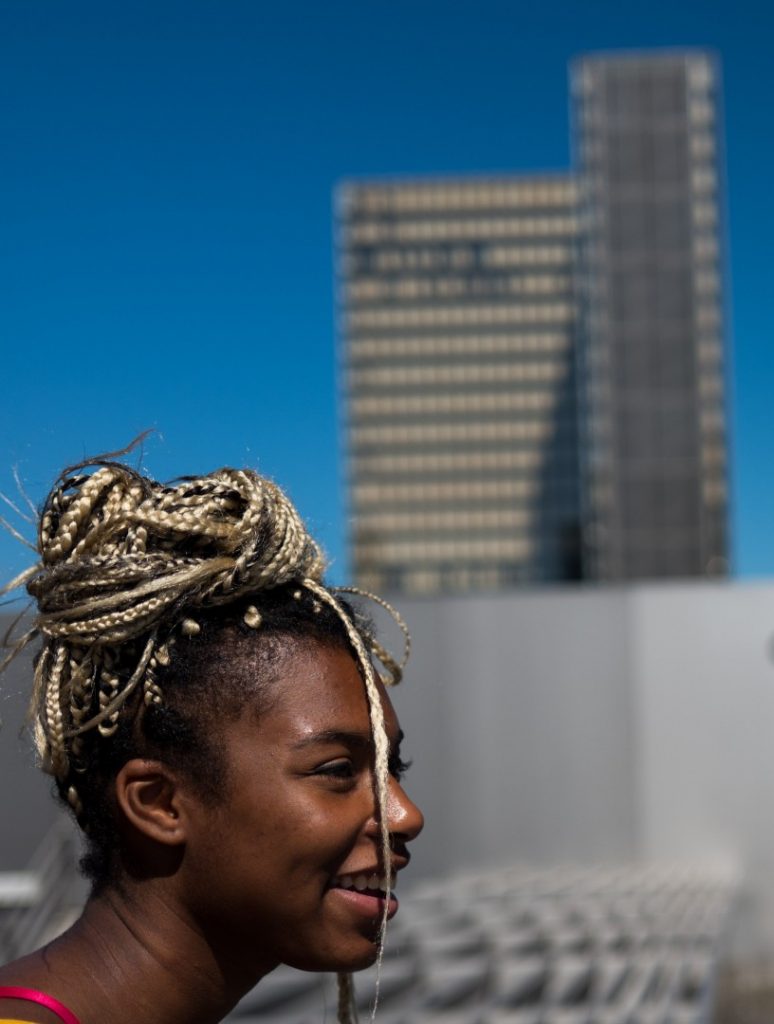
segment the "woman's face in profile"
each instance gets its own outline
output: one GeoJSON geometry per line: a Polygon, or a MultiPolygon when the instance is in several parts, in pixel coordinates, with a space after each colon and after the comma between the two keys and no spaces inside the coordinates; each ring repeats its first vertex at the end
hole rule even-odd
{"type": "MultiPolygon", "coordinates": [[[[371,727],[363,683],[355,662],[347,650],[311,643],[293,643],[281,660],[260,711],[249,705],[238,721],[226,722],[222,729],[227,768],[224,798],[216,809],[200,805],[186,852],[188,901],[205,927],[217,929],[240,943],[247,956],[262,957],[303,969],[344,971],[360,969],[374,962],[383,907],[379,826],[375,808],[371,727]]],[[[393,873],[408,864],[406,844],[420,832],[424,819],[400,787],[400,727],[386,691],[380,687],[390,747],[391,769],[387,821],[393,840],[393,873]]],[[[390,915],[397,911],[397,902],[390,900],[390,915]]]]}

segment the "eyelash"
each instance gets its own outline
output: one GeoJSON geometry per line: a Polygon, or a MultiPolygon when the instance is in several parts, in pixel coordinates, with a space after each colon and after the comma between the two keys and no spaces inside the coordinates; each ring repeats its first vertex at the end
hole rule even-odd
{"type": "Polygon", "coordinates": [[[398,754],[389,760],[388,765],[388,769],[391,774],[399,783],[405,774],[410,768],[412,764],[412,760],[403,760],[398,754]]]}
{"type": "MultiPolygon", "coordinates": [[[[352,762],[348,760],[339,760],[320,767],[317,771],[318,774],[337,780],[349,780],[355,777],[355,768],[352,762]]],[[[399,783],[412,764],[412,760],[404,760],[398,755],[394,755],[388,762],[389,772],[399,783]]]]}
{"type": "Polygon", "coordinates": [[[325,765],[317,769],[317,774],[335,779],[344,780],[354,779],[355,769],[351,761],[347,760],[338,760],[325,765]]]}

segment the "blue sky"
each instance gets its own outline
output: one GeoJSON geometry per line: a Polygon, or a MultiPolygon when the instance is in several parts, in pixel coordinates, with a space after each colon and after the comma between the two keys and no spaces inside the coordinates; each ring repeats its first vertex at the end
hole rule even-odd
{"type": "MultiPolygon", "coordinates": [[[[774,398],[774,313],[768,298],[774,207],[769,196],[774,174],[770,105],[774,93],[773,14],[770,4],[692,2],[548,4],[414,1],[271,4],[233,0],[135,0],[131,3],[46,0],[0,0],[0,321],[4,400],[0,405],[0,489],[12,494],[14,464],[34,501],[40,500],[62,464],[124,443],[145,427],[158,431],[146,446],[145,467],[159,478],[231,464],[254,466],[286,486],[333,559],[332,578],[346,577],[343,477],[332,283],[331,192],[347,175],[560,169],[569,166],[567,61],[588,50],[666,46],[707,46],[719,52],[724,67],[731,281],[733,561],[741,576],[774,574],[774,476],[769,468],[774,398]]],[[[0,536],[0,576],[27,565],[28,554],[9,538],[0,536]]]]}

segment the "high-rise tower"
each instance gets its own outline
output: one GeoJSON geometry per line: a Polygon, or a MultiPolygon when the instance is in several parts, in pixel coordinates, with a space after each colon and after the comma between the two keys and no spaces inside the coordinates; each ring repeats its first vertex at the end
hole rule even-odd
{"type": "Polygon", "coordinates": [[[706,53],[663,53],[583,57],[571,69],[581,230],[578,274],[583,320],[579,347],[584,510],[585,563],[590,576],[605,580],[719,574],[726,572],[726,452],[724,406],[720,148],[718,125],[718,69],[706,53]]]}

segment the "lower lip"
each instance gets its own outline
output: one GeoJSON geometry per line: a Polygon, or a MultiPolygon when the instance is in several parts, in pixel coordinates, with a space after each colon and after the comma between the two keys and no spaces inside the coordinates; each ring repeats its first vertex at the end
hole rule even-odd
{"type": "MultiPolygon", "coordinates": [[[[379,918],[383,915],[385,903],[383,896],[372,895],[355,890],[334,887],[330,891],[342,899],[354,910],[370,919],[379,918]]],[[[391,892],[388,902],[387,918],[391,919],[398,910],[398,901],[391,892]]]]}

